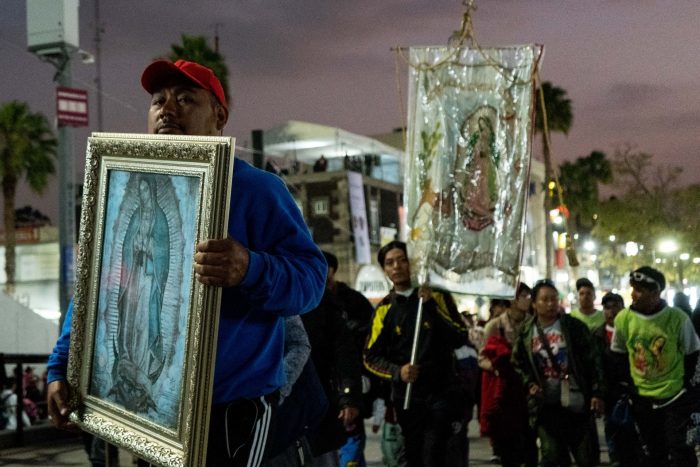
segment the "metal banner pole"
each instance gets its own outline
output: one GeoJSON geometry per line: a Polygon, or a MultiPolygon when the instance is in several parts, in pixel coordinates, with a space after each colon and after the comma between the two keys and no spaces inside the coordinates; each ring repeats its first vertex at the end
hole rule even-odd
{"type": "MultiPolygon", "coordinates": [[[[414,333],[411,353],[410,362],[411,366],[415,364],[422,318],[423,308],[423,298],[422,295],[419,299],[418,307],[416,316],[416,320],[414,333]]],[[[412,386],[413,383],[409,382],[407,385],[404,402],[403,409],[407,411],[410,406],[410,402],[412,386]]]]}

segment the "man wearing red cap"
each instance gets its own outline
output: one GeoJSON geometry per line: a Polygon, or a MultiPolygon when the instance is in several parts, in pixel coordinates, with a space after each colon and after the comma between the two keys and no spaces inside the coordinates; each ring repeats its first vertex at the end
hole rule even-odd
{"type": "Polygon", "coordinates": [[[633,414],[639,429],[641,441],[646,445],[649,465],[686,467],[697,466],[697,459],[693,447],[688,445],[686,438],[695,396],[691,394],[700,343],[688,315],[682,310],[669,306],[660,296],[667,282],[661,272],[648,266],[644,266],[630,273],[630,285],[632,289],[632,304],[617,315],[614,321],[614,331],[611,344],[611,351],[628,354],[631,379],[636,389],[633,399],[633,414]]]}
{"type": "MultiPolygon", "coordinates": [[[[322,254],[313,242],[299,210],[283,182],[277,177],[236,159],[233,175],[228,239],[202,241],[196,248],[194,271],[200,283],[223,288],[219,325],[207,462],[211,466],[259,466],[264,454],[269,425],[276,402],[276,394],[284,382],[283,359],[284,317],[303,313],[316,307],[323,295],[327,267],[322,254]]],[[[152,95],[148,116],[148,132],[158,134],[187,135],[220,135],[228,117],[228,105],[222,85],[210,69],[193,62],[159,60],[146,67],[141,78],[142,87],[152,95]]],[[[67,388],[65,380],[72,315],[72,305],[67,314],[62,333],[48,363],[48,407],[54,422],[59,427],[68,427],[67,388]]]]}

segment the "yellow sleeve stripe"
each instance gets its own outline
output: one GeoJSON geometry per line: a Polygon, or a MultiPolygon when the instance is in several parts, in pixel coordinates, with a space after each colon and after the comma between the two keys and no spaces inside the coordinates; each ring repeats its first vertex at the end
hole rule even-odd
{"type": "Polygon", "coordinates": [[[371,333],[368,340],[367,345],[367,349],[371,348],[378,338],[383,328],[383,323],[387,313],[391,306],[391,304],[385,304],[379,306],[376,310],[374,315],[371,329],[371,333]]]}
{"type": "Polygon", "coordinates": [[[391,380],[393,375],[390,373],[379,370],[375,368],[370,365],[365,360],[364,364],[365,368],[371,372],[373,374],[381,378],[391,380]]]}
{"type": "Polygon", "coordinates": [[[432,297],[435,301],[437,306],[437,310],[441,317],[451,326],[458,329],[462,330],[466,329],[463,323],[454,321],[450,314],[443,294],[438,292],[432,292],[432,297]]]}
{"type": "MultiPolygon", "coordinates": [[[[383,328],[385,318],[392,304],[388,303],[379,306],[375,311],[372,323],[371,332],[367,341],[366,348],[367,349],[371,348],[378,338],[383,328]]],[[[363,358],[365,367],[372,373],[384,379],[392,379],[392,374],[380,368],[373,367],[367,360],[363,358]]]]}

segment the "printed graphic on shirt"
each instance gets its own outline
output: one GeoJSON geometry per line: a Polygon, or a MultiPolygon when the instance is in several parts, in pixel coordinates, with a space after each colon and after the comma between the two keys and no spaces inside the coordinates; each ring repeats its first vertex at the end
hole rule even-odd
{"type": "Polygon", "coordinates": [[[559,379],[560,375],[560,370],[566,373],[568,366],[568,355],[566,343],[560,327],[555,325],[544,329],[543,330],[548,342],[555,360],[556,361],[552,362],[540,338],[539,334],[535,329],[532,341],[532,350],[537,364],[542,370],[544,375],[548,380],[553,379],[559,379]]]}
{"type": "Polygon", "coordinates": [[[667,352],[663,352],[666,346],[667,336],[663,335],[654,335],[652,336],[637,336],[633,337],[633,348],[634,352],[633,363],[635,370],[642,375],[647,378],[653,379],[655,377],[665,373],[668,369],[669,365],[667,352]]]}
{"type": "Polygon", "coordinates": [[[545,379],[543,389],[545,403],[557,403],[560,398],[561,376],[567,373],[568,363],[568,354],[566,342],[562,333],[559,321],[556,321],[552,326],[544,328],[543,332],[548,341],[554,361],[550,357],[536,329],[533,329],[532,349],[535,362],[539,368],[545,379]]]}

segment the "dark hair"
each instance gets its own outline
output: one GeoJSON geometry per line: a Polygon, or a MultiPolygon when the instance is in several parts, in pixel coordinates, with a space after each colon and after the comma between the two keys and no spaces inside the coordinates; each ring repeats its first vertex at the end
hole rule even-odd
{"type": "Polygon", "coordinates": [[[511,300],[501,299],[491,299],[490,303],[490,307],[499,306],[505,307],[506,308],[510,308],[511,304],[511,300]]]}
{"type": "Polygon", "coordinates": [[[531,294],[532,293],[532,289],[526,284],[522,282],[519,282],[516,292],[515,298],[517,299],[523,292],[527,292],[531,294]]]}
{"type": "Polygon", "coordinates": [[[556,287],[554,283],[551,279],[542,279],[537,281],[534,285],[532,289],[532,298],[534,302],[540,289],[545,288],[550,288],[554,290],[558,293],[558,289],[556,287]]]}
{"type": "Polygon", "coordinates": [[[648,290],[656,290],[663,291],[665,287],[666,283],[663,273],[649,266],[643,266],[630,273],[630,284],[635,285],[648,290]]]}
{"type": "Polygon", "coordinates": [[[593,284],[589,279],[585,278],[579,278],[576,282],[576,289],[577,291],[581,289],[583,287],[587,287],[591,288],[595,290],[595,288],[593,284]]]}
{"type": "Polygon", "coordinates": [[[337,271],[338,267],[338,261],[337,257],[333,254],[329,252],[325,251],[322,251],[322,253],[325,258],[328,265],[334,272],[337,271]]]}
{"type": "Polygon", "coordinates": [[[609,303],[617,303],[624,307],[624,299],[618,294],[610,292],[608,292],[602,297],[601,301],[603,306],[605,306],[609,303]]]}
{"type": "Polygon", "coordinates": [[[379,249],[377,256],[378,261],[381,267],[384,268],[385,257],[388,252],[393,249],[401,249],[407,257],[407,250],[406,243],[401,241],[395,240],[388,243],[379,249]]]}

